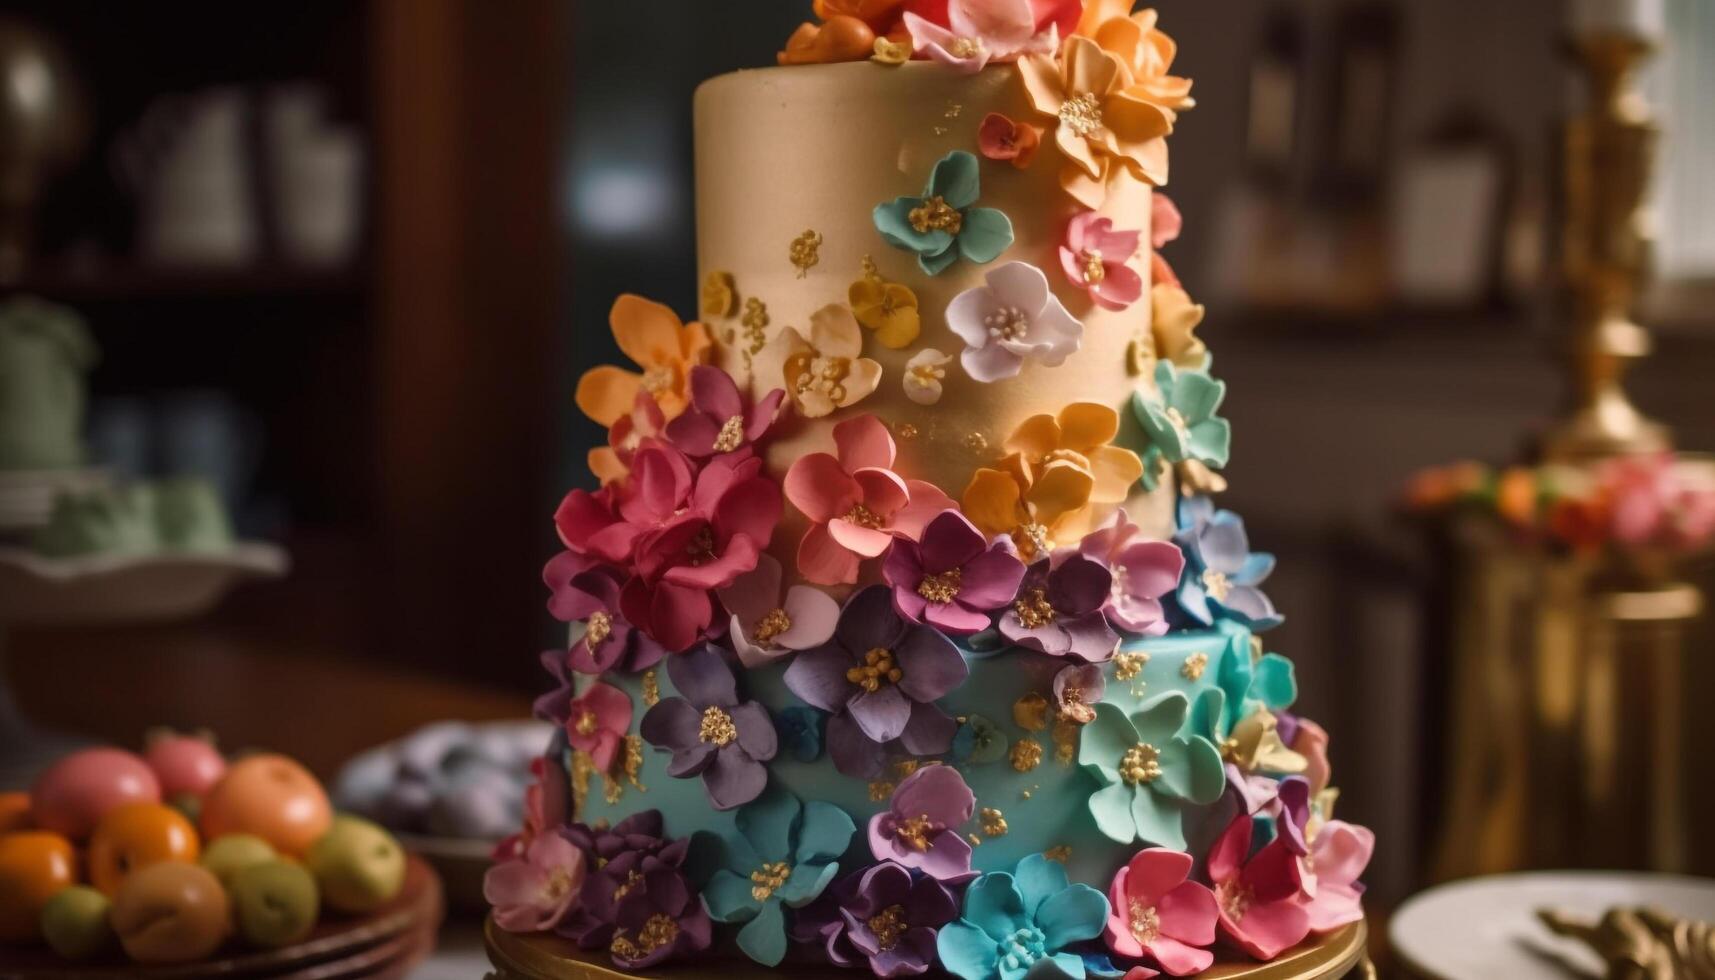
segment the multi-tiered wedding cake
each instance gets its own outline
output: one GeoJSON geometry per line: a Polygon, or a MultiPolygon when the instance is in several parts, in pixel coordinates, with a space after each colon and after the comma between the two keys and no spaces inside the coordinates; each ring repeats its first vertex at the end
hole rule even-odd
{"type": "Polygon", "coordinates": [[[1191,102],[1189,81],[1170,75],[1174,43],[1126,0],[815,0],[817,19],[791,37],[777,67],[714,78],[695,97],[701,322],[632,295],[613,305],[612,331],[632,365],[595,367],[579,383],[578,406],[611,431],[590,461],[602,489],[571,491],[554,517],[566,550],[546,566],[551,612],[574,625],[574,645],[544,657],[561,686],[538,704],[565,732],[549,756],[530,827],[507,847],[489,882],[499,925],[517,931],[556,929],[629,971],[722,949],[783,970],[818,959],[894,977],[940,970],[962,977],[1191,975],[1241,955],[1264,959],[1356,921],[1370,832],[1334,819],[1326,733],[1293,713],[1294,671],[1261,637],[1282,620],[1261,589],[1273,559],[1250,549],[1241,519],[1217,505],[1230,438],[1194,304],[1157,251],[1178,234],[1178,212],[1157,190],[1168,179],[1167,135],[1191,102]]]}

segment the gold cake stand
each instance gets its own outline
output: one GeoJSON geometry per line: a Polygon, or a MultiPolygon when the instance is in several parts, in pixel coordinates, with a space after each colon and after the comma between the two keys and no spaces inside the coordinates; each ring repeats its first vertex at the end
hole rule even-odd
{"type": "MultiPolygon", "coordinates": [[[[608,959],[581,951],[573,943],[551,934],[518,935],[497,928],[491,916],[484,926],[485,944],[493,969],[488,980],[650,980],[703,980],[707,978],[753,978],[759,980],[787,975],[797,980],[852,980],[859,972],[828,967],[791,968],[790,972],[751,970],[729,961],[700,965],[680,966],[634,974],[619,972],[608,959]]],[[[1206,980],[1333,980],[1347,976],[1371,978],[1375,975],[1366,955],[1367,927],[1362,921],[1294,949],[1269,963],[1221,962],[1200,976],[1206,980]]]]}

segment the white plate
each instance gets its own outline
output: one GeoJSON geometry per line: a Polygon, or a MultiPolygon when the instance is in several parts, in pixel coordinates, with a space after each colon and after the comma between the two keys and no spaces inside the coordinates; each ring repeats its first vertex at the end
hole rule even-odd
{"type": "Polygon", "coordinates": [[[85,625],[156,622],[190,618],[209,611],[237,585],[250,580],[280,577],[290,567],[287,553],[273,544],[243,542],[222,553],[164,552],[145,555],[99,555],[60,559],[48,558],[22,548],[0,548],[0,625],[85,625]]]}
{"type": "Polygon", "coordinates": [[[1561,980],[1578,975],[1597,978],[1603,974],[1603,962],[1581,944],[1555,935],[1536,920],[1536,909],[1554,907],[1594,920],[1613,906],[1655,906],[1675,915],[1715,922],[1715,881],[1680,876],[1613,872],[1542,872],[1491,876],[1450,883],[1426,891],[1406,902],[1390,922],[1391,945],[1406,967],[1428,980],[1561,980]]]}

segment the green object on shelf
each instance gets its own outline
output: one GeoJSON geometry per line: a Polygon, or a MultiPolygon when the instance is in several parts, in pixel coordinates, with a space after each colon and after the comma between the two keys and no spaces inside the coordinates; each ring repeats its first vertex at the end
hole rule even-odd
{"type": "Polygon", "coordinates": [[[165,552],[217,553],[230,549],[234,540],[231,524],[216,491],[207,481],[195,478],[180,478],[154,483],[141,483],[80,493],[66,493],[57,498],[48,524],[36,533],[34,548],[45,557],[64,558],[90,555],[138,555],[165,552]]]}
{"type": "Polygon", "coordinates": [[[95,363],[99,353],[82,318],[70,309],[26,296],[0,303],[0,471],[70,469],[85,463],[81,435],[85,405],[85,376],[95,363]]]}
{"type": "Polygon", "coordinates": [[[211,552],[225,551],[233,545],[234,536],[228,516],[217,491],[209,481],[195,478],[179,478],[160,482],[154,486],[154,511],[155,525],[163,548],[174,551],[211,552]]]}

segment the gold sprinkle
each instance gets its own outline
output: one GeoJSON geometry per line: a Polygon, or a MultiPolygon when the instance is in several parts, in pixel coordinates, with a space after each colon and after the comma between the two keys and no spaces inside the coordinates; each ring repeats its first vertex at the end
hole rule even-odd
{"type": "Polygon", "coordinates": [[[875,41],[872,54],[870,60],[876,63],[889,66],[900,66],[910,59],[912,51],[910,44],[894,41],[885,36],[878,36],[875,41]]]}
{"type": "Polygon", "coordinates": [[[750,875],[753,885],[751,892],[754,899],[759,902],[765,901],[788,880],[791,874],[791,868],[786,862],[774,862],[764,864],[750,875]]]}
{"type": "Polygon", "coordinates": [[[1061,844],[1051,848],[1043,852],[1043,856],[1049,860],[1064,864],[1070,861],[1072,854],[1072,849],[1070,845],[1061,844]]]}
{"type": "Polygon", "coordinates": [[[1014,603],[1014,609],[1022,625],[1028,629],[1036,629],[1055,622],[1056,612],[1046,598],[1045,590],[1041,588],[1034,588],[1022,594],[1014,603]]]}
{"type": "Polygon", "coordinates": [[[946,126],[938,125],[932,128],[932,133],[936,136],[945,136],[950,132],[950,128],[946,126]]]}
{"type": "Polygon", "coordinates": [[[1027,731],[1038,732],[1045,730],[1048,726],[1048,701],[1041,693],[1031,692],[1019,698],[1013,705],[1013,717],[1016,724],[1027,731]]]}
{"type": "Polygon", "coordinates": [[[893,765],[895,777],[902,780],[914,774],[923,765],[919,760],[907,758],[899,760],[893,765]]]}
{"type": "Polygon", "coordinates": [[[962,583],[962,570],[956,568],[943,573],[926,575],[920,580],[916,591],[922,598],[934,603],[947,603],[953,601],[959,594],[962,583]]]}
{"type": "Polygon", "coordinates": [[[623,784],[609,774],[603,772],[602,777],[604,789],[604,800],[609,805],[616,805],[623,798],[623,784]]]}
{"type": "Polygon", "coordinates": [[[731,273],[720,271],[710,271],[705,278],[701,292],[703,314],[708,317],[726,318],[733,315],[737,308],[737,298],[735,280],[731,273]]]}
{"type": "Polygon", "coordinates": [[[983,838],[975,833],[970,833],[966,835],[968,840],[973,846],[980,846],[983,842],[983,838]]]}
{"type": "Polygon", "coordinates": [[[1180,673],[1185,679],[1191,681],[1197,681],[1202,678],[1207,668],[1209,661],[1208,654],[1201,652],[1194,652],[1182,663],[1180,673]]]}
{"type": "Polygon", "coordinates": [[[716,453],[729,453],[739,448],[743,441],[745,434],[745,418],[741,415],[734,415],[726,420],[719,431],[712,447],[716,453]]]}
{"type": "Polygon", "coordinates": [[[896,947],[901,939],[911,928],[905,908],[899,904],[887,908],[877,915],[869,918],[866,924],[874,936],[881,951],[886,952],[896,947]]]}
{"type": "Polygon", "coordinates": [[[1123,652],[1118,654],[1113,658],[1115,666],[1115,679],[1120,680],[1129,680],[1139,675],[1149,659],[1149,654],[1141,652],[1123,652]]]}
{"type": "Polygon", "coordinates": [[[1093,93],[1083,93],[1063,102],[1058,114],[1061,124],[1072,130],[1079,137],[1089,137],[1103,126],[1102,108],[1099,97],[1093,93]]]}
{"type": "Polygon", "coordinates": [[[581,811],[588,796],[591,778],[596,773],[593,761],[589,754],[580,750],[576,750],[571,754],[570,777],[574,806],[574,811],[581,811]]]}
{"type": "Polygon", "coordinates": [[[718,706],[710,706],[703,713],[699,729],[699,740],[704,743],[722,747],[732,742],[737,736],[736,726],[730,715],[718,706]]]}
{"type": "Polygon", "coordinates": [[[617,958],[631,960],[640,959],[675,941],[679,935],[679,927],[673,919],[664,913],[656,913],[647,920],[634,941],[627,937],[624,929],[616,931],[610,943],[610,953],[617,958]]]}
{"type": "Polygon", "coordinates": [[[1070,766],[1075,759],[1078,748],[1081,726],[1065,717],[1059,717],[1053,725],[1052,739],[1056,749],[1055,756],[1056,762],[1063,766],[1070,766]]]}
{"type": "Polygon", "coordinates": [[[757,623],[753,630],[754,641],[759,645],[765,646],[790,629],[792,624],[788,614],[783,608],[776,608],[763,616],[757,623]]]}
{"type": "Polygon", "coordinates": [[[943,197],[936,195],[923,200],[920,205],[909,212],[908,219],[913,228],[920,234],[925,234],[931,231],[944,231],[951,235],[958,235],[962,229],[964,217],[962,213],[946,203],[943,197]]]}
{"type": "Polygon", "coordinates": [[[789,257],[792,265],[799,270],[797,278],[805,278],[809,270],[819,263],[819,248],[823,241],[822,235],[814,230],[806,230],[792,241],[789,251],[789,257]]]}
{"type": "Polygon", "coordinates": [[[660,693],[658,679],[655,669],[651,669],[644,672],[641,679],[641,696],[646,707],[652,707],[660,701],[660,693]]]}
{"type": "Polygon", "coordinates": [[[1087,284],[1092,285],[1099,285],[1105,281],[1106,275],[1102,252],[1098,249],[1082,249],[1078,256],[1082,263],[1082,271],[1087,284]]]}
{"type": "Polygon", "coordinates": [[[980,432],[974,431],[966,434],[963,440],[964,446],[974,452],[981,452],[987,450],[989,444],[985,435],[980,432]]]}
{"type": "Polygon", "coordinates": [[[1009,829],[1004,815],[999,809],[985,807],[980,810],[979,817],[982,833],[991,838],[1007,835],[1009,829]]]}
{"type": "Polygon", "coordinates": [[[623,771],[629,783],[640,792],[647,792],[647,788],[640,782],[639,777],[643,762],[643,738],[638,734],[633,733],[626,736],[624,742],[623,771]]]}
{"type": "Polygon", "coordinates": [[[748,355],[754,355],[761,352],[767,343],[766,329],[771,322],[766,303],[756,297],[750,297],[745,302],[745,312],[741,320],[748,343],[746,350],[748,355]]]}
{"type": "Polygon", "coordinates": [[[959,117],[962,112],[963,105],[958,103],[947,101],[943,117],[949,119],[955,119],[959,117]]]}
{"type": "Polygon", "coordinates": [[[895,426],[895,434],[897,438],[903,441],[909,441],[914,439],[920,434],[917,426],[911,423],[901,423],[895,426]]]}
{"type": "Polygon", "coordinates": [[[929,836],[939,830],[926,815],[900,820],[894,831],[894,836],[919,852],[926,852],[930,847],[929,836]]]}
{"type": "Polygon", "coordinates": [[[876,780],[868,783],[868,796],[870,801],[877,802],[888,800],[892,795],[896,787],[895,783],[888,781],[876,780]]]}
{"type": "Polygon", "coordinates": [[[584,638],[588,647],[592,651],[599,647],[612,635],[612,618],[607,612],[598,610],[590,615],[586,623],[586,628],[584,638]]]}
{"type": "Polygon", "coordinates": [[[1138,743],[1127,749],[1120,761],[1118,768],[1121,778],[1127,785],[1134,786],[1151,783],[1160,778],[1163,772],[1159,762],[1160,752],[1153,745],[1146,743],[1138,743]]]}
{"type": "Polygon", "coordinates": [[[1043,749],[1040,743],[1032,738],[1027,737],[1014,742],[1010,750],[1010,761],[1013,768],[1019,772],[1028,772],[1033,770],[1040,764],[1043,754],[1043,749]]]}
{"type": "Polygon", "coordinates": [[[1032,788],[1027,788],[1021,791],[1020,796],[1022,800],[1028,801],[1033,797],[1036,787],[1030,787],[1032,788]]]}

